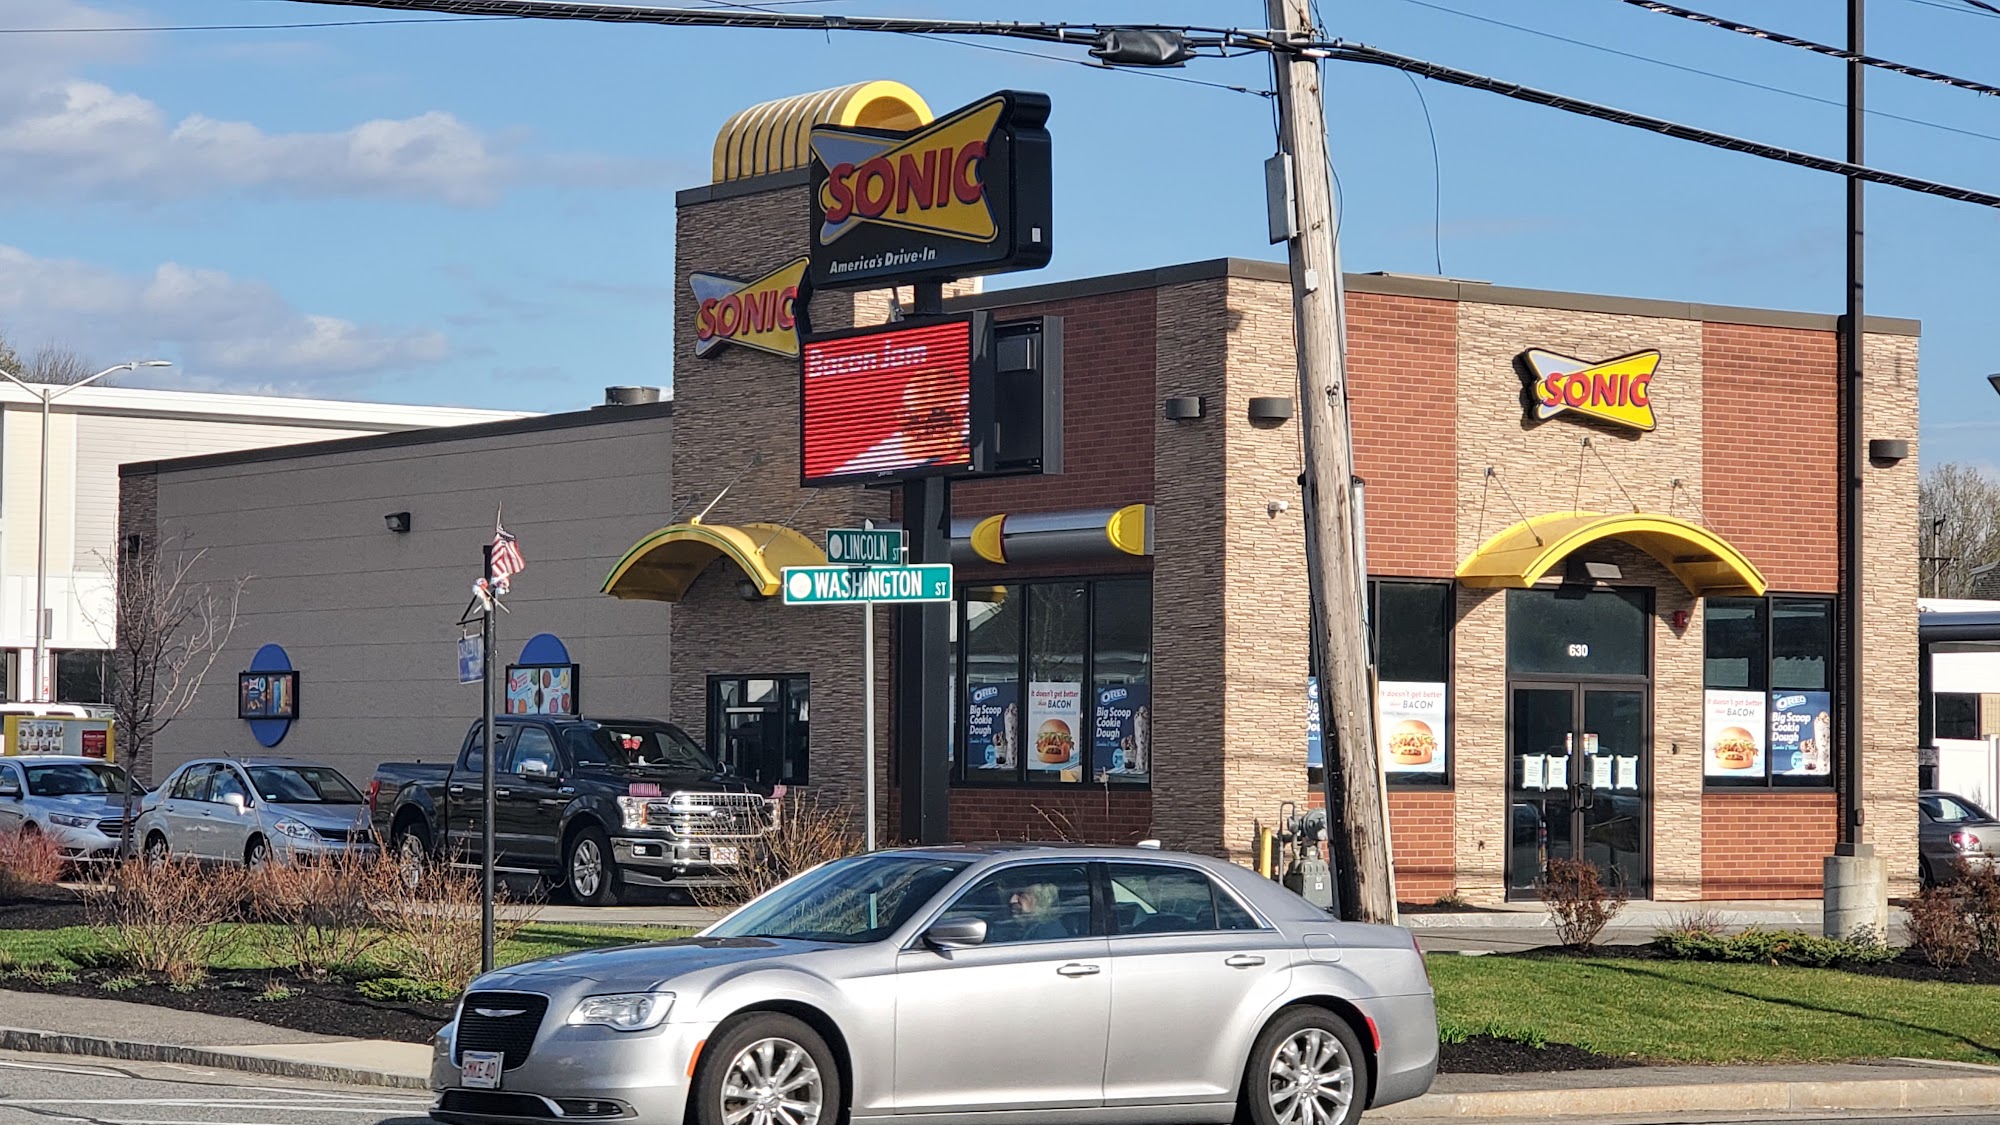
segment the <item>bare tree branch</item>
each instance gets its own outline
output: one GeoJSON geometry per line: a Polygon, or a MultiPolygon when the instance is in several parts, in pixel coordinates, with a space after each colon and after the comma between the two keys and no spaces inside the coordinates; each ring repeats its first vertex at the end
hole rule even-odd
{"type": "MultiPolygon", "coordinates": [[[[101,369],[65,345],[50,344],[39,349],[20,375],[26,382],[46,384],[71,384],[81,382],[101,369]]],[[[111,376],[98,381],[96,385],[108,385],[115,380],[111,376]]]]}
{"type": "Polygon", "coordinates": [[[1919,547],[1920,565],[1919,588],[1925,596],[1948,598],[1972,597],[1970,570],[2000,560],[2000,480],[1973,465],[1947,463],[1936,467],[1921,479],[1919,494],[1919,547]]]}

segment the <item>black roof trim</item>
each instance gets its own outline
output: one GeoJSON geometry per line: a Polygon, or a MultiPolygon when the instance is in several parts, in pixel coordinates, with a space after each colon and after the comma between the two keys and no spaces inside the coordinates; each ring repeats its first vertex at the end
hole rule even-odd
{"type": "Polygon", "coordinates": [[[119,471],[121,478],[333,455],[553,431],[673,416],[672,400],[655,403],[608,407],[457,426],[436,426],[289,445],[233,451],[162,460],[121,464],[119,471]]]}
{"type": "Polygon", "coordinates": [[[808,169],[798,168],[683,189],[676,193],[676,207],[703,204],[790,188],[807,186],[809,182],[808,169]]]}

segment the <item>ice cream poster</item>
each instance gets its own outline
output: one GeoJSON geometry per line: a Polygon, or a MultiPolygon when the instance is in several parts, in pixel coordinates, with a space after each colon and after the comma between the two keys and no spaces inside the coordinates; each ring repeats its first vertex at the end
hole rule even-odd
{"type": "Polygon", "coordinates": [[[1028,726],[1024,736],[1028,744],[1027,763],[1030,771],[1055,772],[1080,769],[1081,756],[1077,733],[1080,725],[1083,684],[1076,682],[1030,682],[1029,687],[1028,726]]]}
{"type": "Polygon", "coordinates": [[[1706,776],[1721,778],[1755,778],[1763,776],[1764,756],[1764,733],[1766,729],[1766,694],[1758,691],[1710,690],[1704,693],[1704,771],[1706,776]]]}
{"type": "Polygon", "coordinates": [[[1150,684],[1136,683],[1104,687],[1097,691],[1094,719],[1094,768],[1121,776],[1145,775],[1150,767],[1150,684]]]}
{"type": "Polygon", "coordinates": [[[1796,692],[1773,692],[1771,702],[1768,750],[1771,775],[1776,776],[1828,776],[1832,759],[1831,693],[1820,691],[1796,692]]]}
{"type": "Polygon", "coordinates": [[[1011,769],[1017,764],[1022,726],[1019,701],[1019,685],[1014,682],[975,684],[970,688],[967,707],[968,767],[974,769],[1011,769]]]}
{"type": "Polygon", "coordinates": [[[1381,744],[1382,765],[1386,774],[1444,774],[1447,768],[1446,719],[1447,686],[1441,682],[1384,682],[1377,685],[1377,727],[1381,744]]]}
{"type": "Polygon", "coordinates": [[[512,715],[536,714],[555,715],[578,715],[576,693],[576,664],[560,665],[510,665],[507,670],[505,713],[512,715]]]}

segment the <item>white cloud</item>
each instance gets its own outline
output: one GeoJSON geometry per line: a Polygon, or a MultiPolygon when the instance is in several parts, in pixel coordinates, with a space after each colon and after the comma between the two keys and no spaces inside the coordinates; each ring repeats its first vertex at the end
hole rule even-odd
{"type": "Polygon", "coordinates": [[[19,328],[14,343],[25,355],[40,343],[57,342],[106,361],[167,352],[182,363],[171,384],[221,389],[317,392],[358,377],[441,361],[450,351],[442,333],[358,324],[341,318],[300,311],[266,283],[236,278],[220,271],[166,262],[146,275],[129,275],[78,260],[37,258],[15,247],[0,245],[0,326],[19,328]]]}

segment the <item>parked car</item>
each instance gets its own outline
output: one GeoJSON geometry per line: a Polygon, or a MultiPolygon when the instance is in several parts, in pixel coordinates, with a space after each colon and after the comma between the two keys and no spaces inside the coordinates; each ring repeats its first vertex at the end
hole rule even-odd
{"type": "Polygon", "coordinates": [[[1939,791],[1926,791],[1919,794],[1919,818],[1918,833],[1921,881],[1928,886],[1954,878],[1957,862],[1962,859],[1973,865],[1992,865],[2000,854],[2000,822],[1977,805],[1961,796],[1939,791]]]}
{"type": "Polygon", "coordinates": [[[939,1115],[987,1125],[1058,1121],[1107,1111],[1116,1120],[1273,1125],[1346,1125],[1366,1108],[1407,1100],[1427,1091],[1437,1067],[1438,1031],[1427,970],[1408,930],[1340,922],[1274,882],[1222,861],[1153,849],[993,845],[888,850],[834,861],[779,885],[691,939],[559,955],[478,977],[433,1045],[434,1118],[459,1125],[574,1118],[635,1119],[659,1125],[784,1125],[939,1115]]]}
{"type": "MultiPolygon", "coordinates": [[[[97,862],[116,858],[123,839],[128,780],[125,770],[102,759],[77,756],[37,755],[0,757],[0,835],[40,832],[59,845],[65,858],[77,862],[97,862]]],[[[139,787],[138,792],[142,799],[147,790],[139,787]]]]}
{"type": "MultiPolygon", "coordinates": [[[[722,770],[680,727],[662,721],[512,716],[495,720],[495,864],[500,870],[539,875],[583,904],[615,904],[625,885],[684,885],[728,876],[777,826],[778,807],[769,790],[722,770]]],[[[378,767],[369,789],[375,825],[407,865],[414,866],[440,859],[476,864],[483,860],[483,729],[475,721],[452,764],[386,763],[378,767]]]]}
{"type": "Polygon", "coordinates": [[[367,854],[376,849],[364,796],[331,766],[289,759],[261,758],[213,758],[192,760],[173,771],[149,797],[135,825],[135,835],[148,861],[177,855],[207,862],[232,862],[255,866],[269,860],[321,857],[338,853],[367,854]]]}

